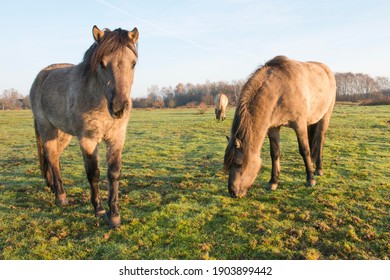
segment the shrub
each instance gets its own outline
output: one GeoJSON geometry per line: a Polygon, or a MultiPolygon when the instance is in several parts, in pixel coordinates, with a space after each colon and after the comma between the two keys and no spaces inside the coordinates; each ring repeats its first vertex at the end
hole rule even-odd
{"type": "Polygon", "coordinates": [[[369,99],[365,100],[360,103],[360,106],[368,106],[385,105],[390,105],[390,96],[384,96],[377,98],[373,99],[369,99]]]}

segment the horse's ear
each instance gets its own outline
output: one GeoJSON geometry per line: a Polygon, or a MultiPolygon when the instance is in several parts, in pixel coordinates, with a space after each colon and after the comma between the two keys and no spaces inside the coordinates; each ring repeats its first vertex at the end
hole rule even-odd
{"type": "Polygon", "coordinates": [[[93,33],[94,40],[97,42],[104,36],[104,31],[99,29],[95,24],[93,27],[92,33],[93,33]]]}
{"type": "Polygon", "coordinates": [[[138,40],[139,34],[138,29],[135,27],[133,30],[128,33],[129,38],[133,41],[134,44],[136,44],[138,40]]]}
{"type": "Polygon", "coordinates": [[[241,149],[242,147],[242,143],[237,137],[235,141],[235,146],[237,149],[241,149]]]}

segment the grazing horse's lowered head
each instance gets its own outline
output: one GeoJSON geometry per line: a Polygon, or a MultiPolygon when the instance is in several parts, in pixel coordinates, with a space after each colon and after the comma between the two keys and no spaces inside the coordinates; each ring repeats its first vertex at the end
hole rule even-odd
{"type": "Polygon", "coordinates": [[[119,29],[112,31],[108,29],[101,30],[95,25],[92,31],[95,42],[86,53],[84,59],[85,65],[83,75],[88,78],[95,78],[104,90],[107,101],[108,111],[113,118],[122,118],[125,113],[130,109],[130,93],[134,75],[134,70],[137,60],[137,51],[136,46],[138,39],[138,31],[136,27],[131,31],[119,29]]]}

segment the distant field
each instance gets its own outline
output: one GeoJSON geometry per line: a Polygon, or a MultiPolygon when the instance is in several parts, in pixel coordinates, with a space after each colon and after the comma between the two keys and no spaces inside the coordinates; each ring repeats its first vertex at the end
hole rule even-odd
{"type": "MultiPolygon", "coordinates": [[[[269,179],[271,167],[267,140],[262,150],[263,168],[254,186],[245,199],[233,199],[228,196],[227,177],[221,169],[226,142],[225,135],[229,135],[234,109],[229,108],[226,122],[216,122],[212,108],[201,116],[196,109],[133,110],[123,155],[123,168],[120,191],[121,227],[115,230],[108,230],[103,220],[94,217],[89,199],[90,193],[77,141],[73,140],[62,156],[62,170],[70,205],[63,208],[55,207],[53,195],[49,191],[40,175],[36,153],[31,111],[0,111],[0,259],[390,259],[390,106],[361,107],[337,104],[331,122],[324,149],[324,177],[317,177],[317,187],[305,188],[304,164],[299,154],[296,138],[292,130],[282,127],[281,140],[281,171],[279,189],[269,193],[264,188],[269,179]]],[[[106,207],[105,146],[101,145],[100,150],[102,182],[101,188],[106,207]]]]}

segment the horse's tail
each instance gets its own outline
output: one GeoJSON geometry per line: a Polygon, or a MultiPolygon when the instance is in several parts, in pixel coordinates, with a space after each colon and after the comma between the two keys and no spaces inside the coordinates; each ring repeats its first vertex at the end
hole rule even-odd
{"type": "Polygon", "coordinates": [[[40,169],[43,177],[44,175],[44,178],[46,174],[48,169],[48,164],[47,160],[45,156],[44,148],[42,138],[39,132],[37,123],[34,119],[34,124],[36,139],[38,152],[38,156],[40,165],[40,169]]]}

